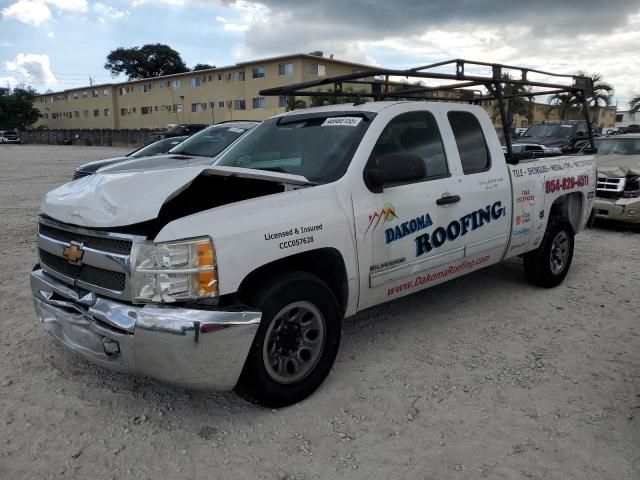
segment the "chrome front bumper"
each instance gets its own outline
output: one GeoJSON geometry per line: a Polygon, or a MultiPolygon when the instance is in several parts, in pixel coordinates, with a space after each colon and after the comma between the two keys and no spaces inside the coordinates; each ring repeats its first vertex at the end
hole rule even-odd
{"type": "Polygon", "coordinates": [[[261,312],[237,310],[205,310],[156,306],[137,306],[106,299],[91,292],[80,298],[77,291],[40,270],[36,269],[29,275],[37,315],[47,331],[64,345],[94,363],[120,372],[146,375],[173,384],[197,389],[230,390],[236,385],[261,320],[261,312]]]}

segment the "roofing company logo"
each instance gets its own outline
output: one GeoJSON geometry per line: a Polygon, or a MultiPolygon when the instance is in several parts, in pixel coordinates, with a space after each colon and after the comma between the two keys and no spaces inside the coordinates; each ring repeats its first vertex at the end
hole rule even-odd
{"type": "Polygon", "coordinates": [[[369,224],[365,234],[366,235],[370,229],[375,230],[379,223],[382,221],[383,223],[391,221],[398,218],[395,209],[393,205],[389,203],[385,203],[382,209],[373,213],[374,214],[369,215],[369,224]]]}

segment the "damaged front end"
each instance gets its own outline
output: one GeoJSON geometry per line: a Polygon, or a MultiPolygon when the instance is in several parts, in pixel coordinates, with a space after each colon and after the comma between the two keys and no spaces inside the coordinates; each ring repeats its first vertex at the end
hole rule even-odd
{"type": "Polygon", "coordinates": [[[233,302],[222,302],[218,286],[215,240],[208,235],[155,242],[158,232],[169,222],[198,212],[310,185],[306,179],[266,172],[253,173],[231,168],[202,168],[90,176],[63,186],[47,194],[43,202],[37,237],[40,262],[29,275],[37,316],[46,330],[69,349],[97,364],[115,370],[146,375],[171,383],[194,388],[228,390],[235,386],[260,323],[261,312],[233,302]]]}

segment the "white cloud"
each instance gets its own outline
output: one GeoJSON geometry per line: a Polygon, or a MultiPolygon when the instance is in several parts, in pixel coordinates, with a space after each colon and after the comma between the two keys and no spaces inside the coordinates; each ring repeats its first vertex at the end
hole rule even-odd
{"type": "Polygon", "coordinates": [[[37,0],[20,0],[15,3],[10,5],[2,10],[2,17],[15,19],[23,23],[37,26],[45,22],[51,18],[51,12],[45,4],[37,0]]]}
{"type": "Polygon", "coordinates": [[[119,20],[131,14],[128,10],[119,10],[109,5],[99,2],[93,5],[93,9],[99,16],[99,23],[106,23],[107,20],[119,20]]]}
{"type": "Polygon", "coordinates": [[[5,68],[7,72],[14,72],[22,78],[20,80],[26,83],[33,82],[40,84],[51,85],[56,83],[56,78],[50,68],[50,63],[48,55],[18,53],[14,60],[5,62],[5,68]]]}
{"type": "Polygon", "coordinates": [[[52,38],[56,37],[55,36],[54,32],[48,32],[47,35],[47,37],[52,38]]]}
{"type": "Polygon", "coordinates": [[[16,86],[16,85],[20,83],[15,77],[11,76],[1,76],[0,79],[0,88],[5,88],[7,87],[12,88],[16,86]]]}
{"type": "Polygon", "coordinates": [[[61,11],[83,12],[87,11],[87,4],[86,0],[19,0],[2,10],[2,17],[15,19],[23,23],[31,25],[38,26],[52,18],[52,13],[48,5],[50,5],[61,11]]]}

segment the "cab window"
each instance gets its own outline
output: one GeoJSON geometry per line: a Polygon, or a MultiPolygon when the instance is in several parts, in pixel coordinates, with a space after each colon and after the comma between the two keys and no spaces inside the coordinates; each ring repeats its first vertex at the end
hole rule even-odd
{"type": "Polygon", "coordinates": [[[422,111],[410,112],[399,115],[389,122],[380,136],[372,151],[368,164],[369,168],[376,168],[378,159],[385,155],[399,153],[411,153],[421,157],[426,167],[426,173],[422,180],[426,180],[448,176],[449,171],[441,137],[435,118],[430,112],[422,111]]]}

